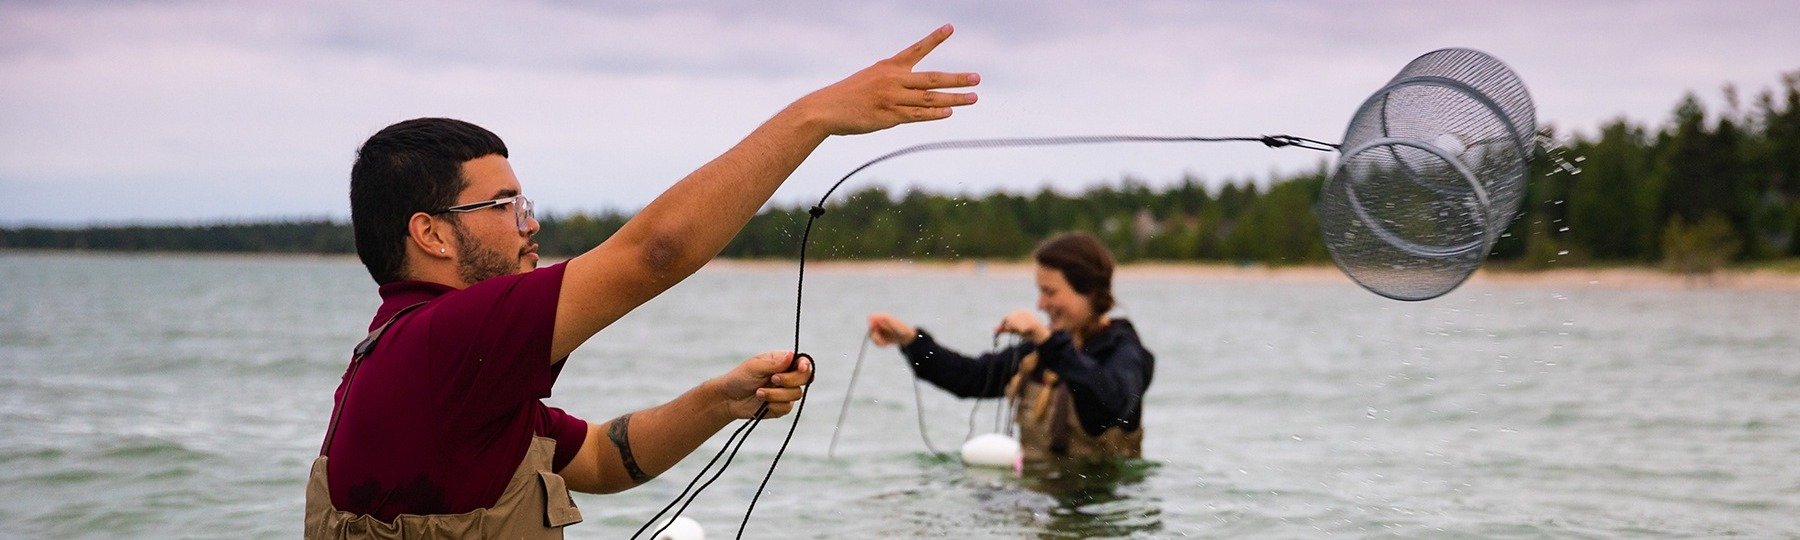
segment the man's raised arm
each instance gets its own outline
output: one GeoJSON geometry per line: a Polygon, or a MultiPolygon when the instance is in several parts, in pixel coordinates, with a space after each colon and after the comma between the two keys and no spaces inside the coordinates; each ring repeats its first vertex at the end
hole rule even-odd
{"type": "Polygon", "coordinates": [[[952,107],[975,103],[975,94],[934,91],[976,85],[980,78],[974,73],[913,72],[914,66],[952,33],[947,24],[901,52],[794,102],[749,134],[743,141],[674,184],[601,245],[571,260],[566,267],[557,310],[551,362],[562,359],[598,331],[698,270],[727,244],[807,156],[828,136],[867,133],[906,123],[948,118],[952,107]]]}

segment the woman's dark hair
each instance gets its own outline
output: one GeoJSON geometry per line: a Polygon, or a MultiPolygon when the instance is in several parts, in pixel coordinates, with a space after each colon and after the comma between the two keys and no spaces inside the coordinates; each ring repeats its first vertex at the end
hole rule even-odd
{"type": "Polygon", "coordinates": [[[350,191],[351,219],[358,256],[378,285],[406,279],[405,243],[408,233],[408,221],[414,213],[431,211],[452,205],[467,183],[461,172],[464,162],[489,155],[509,156],[502,140],[492,132],[468,122],[444,118],[420,118],[392,124],[371,136],[358,151],[351,173],[350,191]]]}
{"type": "Polygon", "coordinates": [[[1033,257],[1039,265],[1060,271],[1075,291],[1089,299],[1095,316],[1106,314],[1116,304],[1111,289],[1112,277],[1115,265],[1114,260],[1109,250],[1094,236],[1085,232],[1074,232],[1057,235],[1044,241],[1033,251],[1033,257]]]}

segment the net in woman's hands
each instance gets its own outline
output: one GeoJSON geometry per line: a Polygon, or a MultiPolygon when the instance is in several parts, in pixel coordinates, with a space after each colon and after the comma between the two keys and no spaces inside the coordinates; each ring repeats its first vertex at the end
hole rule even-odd
{"type": "Polygon", "coordinates": [[[1376,294],[1402,300],[1422,300],[1437,297],[1459,286],[1484,260],[1495,239],[1509,225],[1523,195],[1526,165],[1535,131],[1534,106],[1522,83],[1503,63],[1481,52],[1464,49],[1443,49],[1418,57],[1360,107],[1346,132],[1338,165],[1324,186],[1316,210],[1326,246],[1341,269],[1355,281],[1376,294]]]}

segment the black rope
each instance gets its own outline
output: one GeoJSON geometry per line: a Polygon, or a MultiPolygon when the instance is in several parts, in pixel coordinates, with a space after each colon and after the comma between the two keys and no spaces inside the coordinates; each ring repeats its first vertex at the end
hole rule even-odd
{"type": "MultiPolygon", "coordinates": [[[[736,537],[741,539],[748,522],[757,502],[771,479],[775,469],[788,446],[797,427],[806,401],[802,398],[796,407],[794,417],[790,423],[790,427],[785,435],[782,443],[771,462],[770,466],[747,508],[736,537]]],[[[810,380],[807,385],[803,385],[803,392],[805,387],[810,385],[810,380]]],[[[804,353],[795,357],[804,356],[804,353]]]]}
{"type": "MultiPolygon", "coordinates": [[[[666,529],[703,491],[721,476],[751,433],[766,417],[768,406],[766,401],[748,421],[732,434],[734,439],[739,431],[745,435],[733,445],[732,438],[728,438],[725,447],[721,448],[720,453],[730,450],[730,455],[723,466],[704,484],[689,497],[686,490],[668,505],[672,506],[686,496],[688,500],[682,504],[663,526],[652,537],[666,529]]],[[[797,285],[795,323],[793,368],[797,370],[802,358],[812,365],[813,375],[802,387],[803,396],[810,388],[812,381],[816,379],[817,367],[811,356],[805,353],[798,353],[799,345],[801,293],[803,293],[805,252],[808,245],[813,223],[826,212],[822,207],[815,206],[810,212],[810,216],[800,244],[800,265],[797,285]]],[[[759,499],[790,442],[804,409],[805,401],[804,396],[795,408],[795,413],[789,429],[770,466],[747,508],[736,537],[741,539],[755,505],[759,499]]],[[[696,477],[695,482],[707,472],[704,468],[696,477]]],[[[651,521],[645,524],[646,529],[657,517],[653,517],[651,521]]],[[[690,488],[694,482],[690,481],[690,488]]]]}
{"type": "MultiPolygon", "coordinates": [[[[799,350],[806,255],[811,232],[816,221],[826,213],[825,202],[847,180],[868,167],[887,160],[910,154],[940,150],[986,148],[1030,147],[1133,142],[1148,143],[1212,142],[1259,142],[1271,148],[1294,147],[1320,151],[1336,151],[1340,145],[1289,135],[1269,135],[1254,137],[1207,137],[1114,135],[1110,136],[1079,136],[977,139],[932,142],[902,148],[868,161],[852,170],[835,182],[808,212],[809,216],[799,245],[798,276],[796,288],[795,321],[793,348],[796,369],[800,358],[812,358],[799,350]]],[[[768,406],[766,401],[755,415],[736,430],[713,460],[729,451],[726,461],[712,477],[689,497],[687,489],[634,534],[634,539],[683,498],[687,498],[657,533],[668,527],[700,493],[721,475],[749,436],[766,416],[768,406]]],[[[785,452],[797,427],[806,401],[803,396],[796,407],[791,425],[745,513],[735,537],[741,539],[754,508],[785,452]]],[[[712,467],[710,462],[688,485],[692,486],[712,467]]],[[[803,394],[810,389],[810,379],[802,388],[803,394]]],[[[812,380],[818,375],[815,362],[812,380]]],[[[921,433],[923,437],[923,422],[921,409],[921,433]]],[[[917,381],[915,377],[915,394],[917,398],[917,381]]]]}
{"type": "MultiPolygon", "coordinates": [[[[822,203],[809,209],[809,217],[800,242],[799,251],[796,292],[794,342],[792,351],[795,351],[796,367],[800,356],[807,356],[799,351],[799,346],[801,327],[802,304],[804,285],[805,260],[811,232],[816,221],[826,213],[822,203]]],[[[813,376],[802,387],[802,398],[796,407],[794,416],[779,448],[747,508],[735,538],[741,539],[757,502],[765,489],[786,450],[797,427],[806,402],[804,395],[817,375],[815,362],[813,376]]]]}
{"type": "Polygon", "coordinates": [[[754,418],[746,423],[741,429],[745,434],[744,438],[738,440],[737,445],[730,448],[730,452],[721,468],[694,492],[694,496],[682,504],[664,525],[651,535],[653,539],[673,524],[674,520],[698,497],[699,493],[711,485],[723,474],[742,446],[743,442],[748,439],[748,434],[761,420],[767,409],[766,403],[758,411],[754,418]]]}
{"type": "MultiPolygon", "coordinates": [[[[635,539],[684,498],[686,498],[695,485],[732,446],[732,442],[740,436],[751,423],[747,422],[740,425],[728,438],[724,446],[683,489],[679,495],[657,513],[629,538],[635,539]]],[[[679,511],[674,515],[670,516],[670,521],[652,535],[659,534],[671,524],[675,518],[679,516],[679,511]]],[[[697,491],[694,496],[698,496],[697,491]]],[[[682,505],[684,510],[686,505],[682,505]]]]}

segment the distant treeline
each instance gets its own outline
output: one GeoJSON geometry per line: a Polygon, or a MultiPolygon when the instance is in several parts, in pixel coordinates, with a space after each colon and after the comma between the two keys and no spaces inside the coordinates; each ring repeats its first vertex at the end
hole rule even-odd
{"type": "Polygon", "coordinates": [[[354,239],[349,224],[320,219],[245,223],[222,223],[199,225],[135,225],[97,226],[77,229],[36,227],[0,229],[0,248],[59,249],[123,251],[249,252],[288,253],[354,253],[354,239]]]}
{"type": "MultiPolygon", "coordinates": [[[[1783,76],[1781,88],[1759,92],[1745,107],[1733,87],[1724,89],[1726,109],[1710,114],[1692,93],[1682,99],[1665,125],[1654,129],[1619,120],[1540,151],[1533,161],[1521,216],[1495,247],[1493,258],[1527,266],[1589,262],[1661,263],[1693,272],[1729,262],[1800,256],[1800,71],[1783,76]]],[[[1161,189],[1131,178],[1070,195],[1047,189],[1031,193],[947,194],[869,186],[835,198],[814,230],[809,256],[827,259],[877,259],[1022,258],[1040,239],[1059,231],[1086,230],[1103,238],[1122,260],[1195,260],[1295,264],[1328,261],[1311,208],[1328,171],[1322,169],[1264,183],[1226,182],[1214,189],[1191,177],[1161,189]]],[[[215,225],[0,229],[0,247],[125,250],[353,253],[353,239],[347,224],[319,220],[215,225]]],[[[793,258],[807,217],[808,206],[770,207],[757,215],[721,255],[740,258],[793,258]]],[[[571,255],[584,251],[617,231],[630,216],[617,212],[544,215],[538,240],[547,255],[571,255]]]]}
{"type": "MultiPolygon", "coordinates": [[[[1328,261],[1310,207],[1325,177],[1317,173],[1280,180],[1265,190],[1252,183],[1228,183],[1216,190],[1207,189],[1192,177],[1161,191],[1128,177],[1116,185],[1097,186],[1079,194],[1063,194],[1047,189],[1033,194],[995,193],[982,196],[955,196],[911,190],[896,195],[881,187],[864,188],[827,205],[827,215],[816,223],[808,256],[835,259],[874,259],[1023,258],[1042,238],[1060,231],[1083,230],[1095,233],[1122,259],[1211,260],[1286,262],[1328,261]]],[[[808,206],[764,210],[724,251],[734,257],[793,257],[797,252],[799,235],[806,224],[808,206]]]]}
{"type": "MultiPolygon", "coordinates": [[[[1692,93],[1678,103],[1668,124],[1654,130],[1623,121],[1608,123],[1594,137],[1575,137],[1561,157],[1571,161],[1580,174],[1538,175],[1532,185],[1529,231],[1547,238],[1540,251],[1569,250],[1574,258],[1604,261],[1664,261],[1680,269],[1716,265],[1728,260],[1759,260],[1800,255],[1800,71],[1785,74],[1778,91],[1761,90],[1746,107],[1734,86],[1724,87],[1725,110],[1710,115],[1692,93]]],[[[1537,161],[1540,169],[1554,164],[1537,161]]]]}

